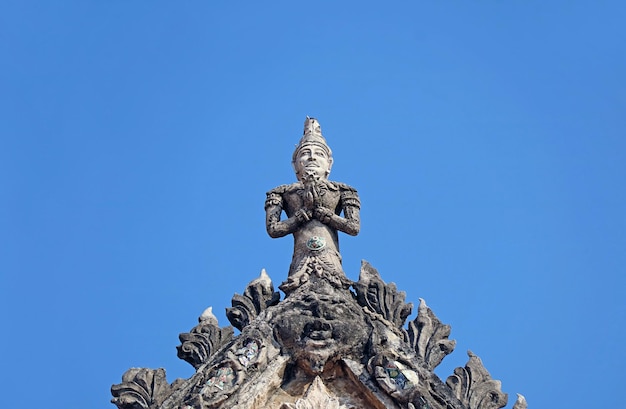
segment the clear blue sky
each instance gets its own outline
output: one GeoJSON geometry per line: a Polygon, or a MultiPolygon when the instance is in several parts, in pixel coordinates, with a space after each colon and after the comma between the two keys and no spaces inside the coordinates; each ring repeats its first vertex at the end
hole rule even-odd
{"type": "Polygon", "coordinates": [[[0,246],[1,376],[4,408],[111,408],[109,388],[129,367],[166,367],[169,381],[193,374],[193,367],[176,358],[177,335],[194,327],[198,315],[211,304],[222,326],[231,297],[266,268],[275,285],[285,279],[291,255],[291,238],[271,239],[265,234],[263,204],[266,190],[295,180],[289,162],[306,114],[317,117],[336,158],[331,178],[356,186],[362,199],[362,229],[359,237],[340,236],[345,272],[356,281],[361,258],[370,261],[388,282],[393,280],[415,305],[423,297],[443,322],[451,324],[457,347],[437,371],[443,380],[467,360],[467,348],[478,354],[513,402],[516,392],[525,394],[532,408],[614,407],[624,380],[626,319],[626,7],[622,1],[465,1],[347,2],[71,1],[55,2],[6,0],[0,3],[0,246]]]}

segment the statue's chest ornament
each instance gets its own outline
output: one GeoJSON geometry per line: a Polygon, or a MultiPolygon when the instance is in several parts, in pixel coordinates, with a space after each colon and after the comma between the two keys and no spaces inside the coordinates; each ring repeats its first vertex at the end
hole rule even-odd
{"type": "Polygon", "coordinates": [[[308,239],[306,243],[306,247],[311,250],[316,251],[323,249],[326,245],[326,241],[325,238],[317,236],[312,236],[312,237],[308,239]]]}

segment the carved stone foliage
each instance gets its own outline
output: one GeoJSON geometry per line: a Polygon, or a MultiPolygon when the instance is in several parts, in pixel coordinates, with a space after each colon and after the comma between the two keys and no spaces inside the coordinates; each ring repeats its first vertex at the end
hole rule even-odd
{"type": "Polygon", "coordinates": [[[442,324],[432,311],[426,304],[423,299],[420,299],[417,317],[409,323],[408,333],[410,345],[414,348],[418,356],[423,359],[428,370],[434,370],[441,362],[444,358],[454,350],[457,341],[448,339],[451,329],[450,325],[442,324]]]}
{"type": "Polygon", "coordinates": [[[446,382],[448,386],[452,389],[458,399],[469,409],[499,409],[507,405],[508,395],[501,391],[501,385],[500,381],[492,379],[489,373],[484,367],[480,358],[468,350],[469,359],[464,368],[459,367],[454,370],[454,374],[449,377],[446,382]]]}
{"type": "Polygon", "coordinates": [[[170,388],[166,380],[165,370],[161,368],[155,370],[144,368],[131,368],[122,375],[122,384],[116,384],[111,387],[111,392],[114,397],[111,402],[115,404],[120,409],[147,409],[157,407],[169,394],[170,388]]]}
{"type": "Polygon", "coordinates": [[[182,345],[177,346],[177,354],[179,358],[189,363],[197,369],[204,363],[221,347],[233,338],[233,327],[220,328],[217,323],[217,319],[212,312],[212,307],[208,307],[199,318],[199,324],[188,333],[182,333],[178,335],[182,345]]]}
{"type": "Polygon", "coordinates": [[[259,277],[248,284],[243,295],[235,294],[232,299],[232,308],[227,308],[226,313],[227,317],[233,326],[241,330],[269,306],[275,305],[279,302],[280,294],[275,292],[271,280],[263,268],[259,277]]]}
{"type": "MultiPolygon", "coordinates": [[[[120,409],[317,409],[392,408],[413,409],[501,409],[507,404],[507,395],[501,391],[499,381],[492,379],[479,358],[470,352],[467,364],[455,370],[444,384],[432,370],[455,348],[455,341],[448,339],[451,327],[441,322],[421,298],[417,317],[408,324],[408,331],[402,328],[412,307],[394,284],[386,284],[372,266],[364,262],[358,283],[353,283],[355,293],[334,283],[322,275],[312,274],[281,302],[265,271],[248,285],[243,295],[235,295],[232,308],[227,309],[229,320],[242,331],[234,338],[232,327],[220,328],[210,306],[199,318],[199,324],[188,333],[179,334],[178,357],[192,364],[197,371],[189,379],[167,384],[164,369],[131,368],[122,376],[122,383],[112,386],[113,403],[120,409]]],[[[527,409],[525,399],[520,395],[513,409],[527,409]]]]}
{"type": "Polygon", "coordinates": [[[398,291],[394,283],[387,284],[382,280],[378,271],[367,262],[363,260],[358,283],[354,284],[359,304],[382,316],[386,320],[392,323],[396,328],[401,329],[411,312],[413,306],[412,303],[405,303],[405,292],[398,291]]]}
{"type": "Polygon", "coordinates": [[[303,397],[299,399],[295,403],[283,403],[279,409],[348,409],[348,407],[341,404],[337,398],[331,396],[320,377],[316,376],[314,380],[303,397]]]}

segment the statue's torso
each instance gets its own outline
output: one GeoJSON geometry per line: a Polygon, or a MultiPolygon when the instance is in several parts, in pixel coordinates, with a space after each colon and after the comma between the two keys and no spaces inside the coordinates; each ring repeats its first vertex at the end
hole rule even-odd
{"type": "MultiPolygon", "coordinates": [[[[294,250],[307,248],[306,245],[309,239],[315,236],[323,239],[327,248],[339,251],[337,231],[313,218],[293,234],[294,238],[294,250]]],[[[283,209],[288,217],[294,216],[295,212],[304,207],[304,198],[305,192],[304,187],[301,183],[297,183],[290,186],[283,196],[283,209]]],[[[337,214],[341,214],[340,191],[329,183],[330,186],[323,186],[319,188],[319,200],[321,205],[337,214]]]]}
{"type": "MultiPolygon", "coordinates": [[[[339,252],[338,237],[337,231],[316,219],[311,219],[293,233],[294,241],[294,249],[292,261],[290,268],[290,275],[298,271],[310,256],[323,260],[333,266],[333,269],[341,270],[341,257],[339,252]]],[[[297,211],[305,207],[305,186],[299,182],[288,186],[282,195],[283,205],[283,210],[288,217],[292,217],[297,211]]],[[[317,187],[319,204],[338,215],[342,212],[341,199],[341,193],[337,185],[331,182],[327,182],[317,187]]]]}

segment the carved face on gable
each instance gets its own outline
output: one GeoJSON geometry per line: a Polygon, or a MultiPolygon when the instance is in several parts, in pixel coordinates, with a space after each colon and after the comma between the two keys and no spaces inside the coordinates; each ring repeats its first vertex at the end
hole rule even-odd
{"type": "Polygon", "coordinates": [[[309,286],[309,291],[304,290],[299,293],[300,298],[296,305],[276,317],[275,334],[276,339],[291,353],[292,357],[302,369],[311,374],[321,374],[328,362],[361,354],[368,338],[368,331],[359,306],[343,294],[331,292],[325,294],[318,292],[319,288],[313,289],[309,286]]]}
{"type": "Polygon", "coordinates": [[[293,163],[294,169],[296,173],[296,177],[300,180],[311,174],[318,178],[326,179],[330,173],[331,166],[333,161],[326,150],[317,144],[310,143],[301,147],[297,153],[293,163]]]}

